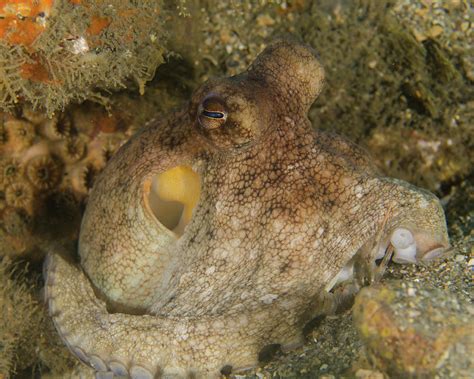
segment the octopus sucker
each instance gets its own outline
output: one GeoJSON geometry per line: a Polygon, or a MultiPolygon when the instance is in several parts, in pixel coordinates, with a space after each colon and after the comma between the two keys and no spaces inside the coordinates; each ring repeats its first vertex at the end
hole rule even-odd
{"type": "Polygon", "coordinates": [[[382,177],[364,150],[338,136],[312,128],[306,114],[324,86],[324,69],[311,48],[299,43],[280,40],[268,46],[242,75],[208,81],[195,91],[188,105],[167,117],[158,117],[133,136],[108,162],[91,189],[81,227],[77,260],[67,250],[52,250],[45,266],[47,302],[59,335],[77,358],[97,371],[97,377],[127,376],[132,378],[175,377],[210,378],[258,365],[259,353],[278,345],[287,350],[304,342],[303,329],[315,317],[335,311],[363,286],[378,281],[390,260],[406,263],[423,263],[444,255],[450,249],[443,209],[435,195],[397,179],[382,177]]]}

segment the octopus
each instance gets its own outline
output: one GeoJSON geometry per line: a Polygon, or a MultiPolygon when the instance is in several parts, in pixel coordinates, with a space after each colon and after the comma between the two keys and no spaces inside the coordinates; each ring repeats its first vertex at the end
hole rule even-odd
{"type": "Polygon", "coordinates": [[[70,254],[64,246],[53,247],[45,265],[45,294],[51,316],[62,340],[78,359],[95,370],[97,378],[210,378],[256,366],[261,352],[270,345],[290,349],[304,342],[303,328],[317,316],[334,311],[359,288],[378,280],[390,260],[400,263],[424,263],[443,256],[450,249],[444,213],[439,200],[433,194],[408,183],[381,175],[368,154],[361,148],[339,136],[313,128],[306,114],[324,86],[324,68],[311,48],[298,42],[282,40],[270,44],[243,73],[229,78],[212,79],[200,86],[182,109],[148,124],[119,149],[93,185],[82,222],[76,255],[70,254]]]}

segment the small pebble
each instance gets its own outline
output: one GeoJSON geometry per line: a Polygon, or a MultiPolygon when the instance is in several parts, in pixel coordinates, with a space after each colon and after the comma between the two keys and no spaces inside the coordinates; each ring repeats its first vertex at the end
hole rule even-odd
{"type": "Polygon", "coordinates": [[[364,379],[384,379],[384,374],[378,371],[374,371],[365,369],[360,369],[355,373],[355,377],[357,378],[364,379]]]}
{"type": "Polygon", "coordinates": [[[465,32],[470,28],[470,23],[468,22],[463,22],[461,25],[461,29],[464,33],[465,32]]]}
{"type": "Polygon", "coordinates": [[[370,69],[374,69],[377,65],[377,61],[375,60],[374,60],[370,62],[369,61],[368,65],[370,69]]]}
{"type": "Polygon", "coordinates": [[[434,25],[429,31],[429,33],[430,37],[435,38],[442,34],[444,30],[442,26],[438,25],[434,25]]]}

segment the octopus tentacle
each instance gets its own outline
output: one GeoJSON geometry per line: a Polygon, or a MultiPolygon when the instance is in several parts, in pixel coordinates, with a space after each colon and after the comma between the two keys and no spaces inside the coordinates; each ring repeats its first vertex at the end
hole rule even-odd
{"type": "Polygon", "coordinates": [[[226,315],[195,319],[177,318],[169,318],[151,315],[134,315],[119,313],[109,313],[105,302],[97,297],[90,282],[79,267],[59,254],[51,254],[46,264],[46,286],[45,295],[53,321],[62,338],[77,358],[101,373],[111,372],[116,375],[128,375],[133,378],[152,378],[156,375],[172,375],[183,377],[204,375],[204,377],[218,376],[222,367],[244,368],[256,366],[260,346],[268,344],[275,326],[270,323],[266,326],[257,320],[269,318],[272,311],[271,307],[249,314],[226,315]],[[268,330],[257,333],[247,325],[260,325],[268,330]]]}

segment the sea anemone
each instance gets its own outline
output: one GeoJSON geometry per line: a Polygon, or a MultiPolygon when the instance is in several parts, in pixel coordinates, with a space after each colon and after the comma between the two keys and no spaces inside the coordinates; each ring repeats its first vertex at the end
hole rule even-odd
{"type": "Polygon", "coordinates": [[[0,187],[5,188],[7,185],[11,184],[20,178],[22,174],[22,167],[18,160],[13,158],[0,158],[0,187]]]}
{"type": "Polygon", "coordinates": [[[85,154],[87,149],[87,145],[85,137],[81,136],[80,137],[72,138],[67,139],[61,143],[60,148],[60,153],[62,158],[68,163],[73,163],[78,161],[83,158],[85,154]]]}
{"type": "Polygon", "coordinates": [[[11,158],[0,158],[0,187],[5,187],[19,179],[23,171],[21,166],[17,159],[11,158]]]}
{"type": "Polygon", "coordinates": [[[71,118],[64,114],[61,117],[55,116],[44,121],[41,126],[41,133],[46,137],[51,140],[59,140],[69,138],[77,133],[72,122],[71,118]]]}
{"type": "Polygon", "coordinates": [[[1,145],[5,144],[8,140],[8,134],[4,124],[0,124],[0,145],[1,145]]]}
{"type": "Polygon", "coordinates": [[[7,206],[5,196],[5,192],[2,190],[0,190],[0,211],[4,210],[6,207],[7,206]]]}
{"type": "Polygon", "coordinates": [[[57,159],[49,155],[39,155],[32,158],[26,165],[26,174],[29,180],[34,186],[36,188],[40,190],[48,190],[52,189],[58,185],[62,176],[62,166],[57,159]]]}
{"type": "Polygon", "coordinates": [[[34,190],[30,183],[24,180],[20,180],[13,183],[6,187],[5,192],[5,198],[6,204],[16,208],[21,208],[28,212],[27,213],[31,214],[33,210],[34,194],[34,190]]]}
{"type": "Polygon", "coordinates": [[[9,142],[12,144],[12,148],[17,151],[20,151],[31,146],[34,140],[35,136],[35,130],[34,125],[27,121],[15,119],[11,119],[7,121],[6,120],[5,125],[8,136],[9,142]]]}
{"type": "Polygon", "coordinates": [[[91,163],[95,168],[100,170],[104,168],[107,162],[124,142],[127,139],[122,135],[121,137],[119,134],[111,136],[101,133],[87,146],[89,147],[88,152],[87,161],[91,163]]]}
{"type": "Polygon", "coordinates": [[[22,107],[21,111],[22,117],[28,121],[36,125],[37,125],[41,123],[46,119],[48,119],[44,112],[35,111],[32,107],[31,105],[26,104],[22,107]]]}
{"type": "Polygon", "coordinates": [[[98,171],[93,164],[89,163],[87,164],[82,164],[74,168],[71,173],[71,186],[73,190],[76,194],[83,195],[87,195],[89,191],[92,187],[96,177],[98,173],[98,171]]]}

